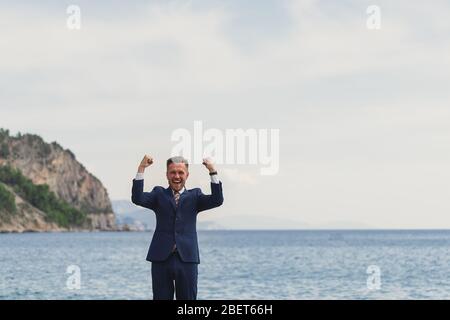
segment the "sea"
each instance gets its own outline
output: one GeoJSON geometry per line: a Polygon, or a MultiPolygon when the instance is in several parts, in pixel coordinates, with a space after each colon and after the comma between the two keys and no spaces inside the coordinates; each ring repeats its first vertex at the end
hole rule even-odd
{"type": "MultiPolygon", "coordinates": [[[[201,262],[199,266],[198,299],[260,299],[264,300],[345,299],[450,299],[450,230],[340,230],[224,231],[198,231],[201,262]]],[[[152,299],[151,266],[145,259],[153,232],[80,232],[76,233],[48,233],[0,234],[0,299],[79,299],[83,300],[152,299]]]]}

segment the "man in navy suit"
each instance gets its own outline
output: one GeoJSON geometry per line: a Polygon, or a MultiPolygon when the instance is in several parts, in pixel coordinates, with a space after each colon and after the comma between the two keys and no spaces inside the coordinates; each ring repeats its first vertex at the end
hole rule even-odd
{"type": "Polygon", "coordinates": [[[158,300],[173,300],[175,290],[177,300],[195,300],[197,296],[198,263],[200,263],[196,227],[197,214],[202,211],[218,207],[223,203],[222,184],[219,180],[211,159],[204,159],[203,163],[208,170],[211,178],[211,195],[205,195],[199,188],[185,189],[185,183],[189,175],[188,166],[188,161],[182,157],[173,157],[167,160],[167,170],[166,175],[169,185],[168,189],[157,185],[151,192],[143,192],[144,180],[144,170],[153,163],[152,156],[145,155],[138,168],[138,172],[132,186],[132,203],[153,210],[156,215],[156,226],[147,256],[147,260],[152,262],[152,277],[153,299],[158,300]]]}

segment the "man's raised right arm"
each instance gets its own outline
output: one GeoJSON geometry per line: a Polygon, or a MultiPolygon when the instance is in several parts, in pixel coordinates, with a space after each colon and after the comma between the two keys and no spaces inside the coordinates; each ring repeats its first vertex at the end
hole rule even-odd
{"type": "Polygon", "coordinates": [[[153,158],[151,156],[145,155],[140,164],[138,168],[138,171],[135,179],[133,179],[132,194],[131,199],[134,204],[150,209],[155,210],[157,203],[157,195],[155,189],[151,192],[143,192],[144,184],[144,173],[146,168],[150,166],[153,162],[153,158]]]}

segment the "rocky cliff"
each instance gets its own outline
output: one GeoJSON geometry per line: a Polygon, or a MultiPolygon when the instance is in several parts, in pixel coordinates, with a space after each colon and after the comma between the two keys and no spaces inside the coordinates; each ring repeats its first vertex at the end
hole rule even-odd
{"type": "MultiPolygon", "coordinates": [[[[87,219],[81,229],[98,230],[115,230],[115,218],[107,191],[100,181],[90,173],[76,160],[75,156],[70,150],[62,148],[57,142],[47,143],[39,136],[30,134],[10,136],[8,131],[0,129],[0,166],[9,166],[20,170],[22,174],[36,185],[48,185],[49,190],[66,203],[86,214],[87,219]]],[[[20,219],[13,219],[13,223],[3,223],[4,226],[9,226],[13,230],[6,230],[9,228],[0,226],[0,230],[13,231],[34,230],[39,231],[58,230],[62,228],[50,223],[45,226],[45,213],[35,208],[31,204],[21,205],[25,201],[10,188],[23,218],[26,214],[33,215],[39,221],[38,226],[34,227],[28,221],[33,219],[25,219],[21,223],[20,219]],[[24,208],[28,207],[28,211],[24,208]]],[[[76,228],[66,227],[62,229],[80,229],[80,225],[76,228]]]]}

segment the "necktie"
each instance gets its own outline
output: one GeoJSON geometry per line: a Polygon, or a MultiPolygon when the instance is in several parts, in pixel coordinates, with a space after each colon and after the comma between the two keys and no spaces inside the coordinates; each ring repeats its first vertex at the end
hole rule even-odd
{"type": "MultiPolygon", "coordinates": [[[[178,191],[174,191],[174,198],[176,205],[177,207],[178,205],[179,200],[180,196],[180,193],[178,191]]],[[[175,252],[176,250],[176,244],[174,244],[174,246],[172,250],[172,252],[175,252]]]]}
{"type": "Polygon", "coordinates": [[[174,197],[176,205],[177,207],[178,205],[179,200],[180,196],[180,193],[178,191],[174,191],[174,197]]]}

